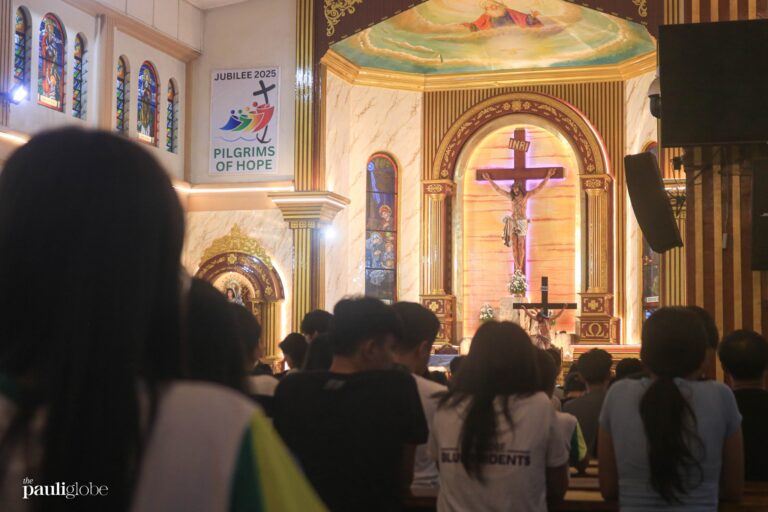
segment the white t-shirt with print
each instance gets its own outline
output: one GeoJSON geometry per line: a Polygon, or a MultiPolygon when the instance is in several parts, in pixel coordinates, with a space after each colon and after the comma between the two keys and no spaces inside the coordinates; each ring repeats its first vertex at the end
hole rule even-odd
{"type": "MultiPolygon", "coordinates": [[[[414,460],[414,471],[412,487],[437,487],[439,484],[439,475],[437,467],[433,458],[428,455],[427,444],[417,445],[414,460]]],[[[439,399],[434,394],[446,391],[446,387],[438,383],[419,376],[414,374],[413,376],[416,382],[421,401],[422,406],[428,426],[431,432],[433,419],[439,399]]]]}
{"type": "Polygon", "coordinates": [[[495,404],[497,413],[497,437],[494,448],[488,454],[482,466],[485,483],[469,476],[460,461],[460,436],[468,400],[455,407],[442,407],[436,412],[430,435],[429,452],[438,462],[441,483],[437,508],[439,512],[455,512],[473,510],[493,511],[546,512],[546,468],[563,466],[568,463],[569,453],[555,418],[555,412],[548,397],[542,391],[528,397],[520,398],[513,396],[507,398],[513,425],[511,429],[502,412],[503,398],[498,397],[495,404]]]}

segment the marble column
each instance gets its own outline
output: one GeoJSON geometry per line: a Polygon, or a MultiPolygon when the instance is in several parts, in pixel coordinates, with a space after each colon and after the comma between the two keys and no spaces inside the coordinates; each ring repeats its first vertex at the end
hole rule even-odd
{"type": "Polygon", "coordinates": [[[347,206],[350,202],[347,198],[331,192],[324,191],[320,192],[297,192],[273,193],[269,196],[281,211],[293,234],[294,256],[292,322],[292,329],[297,332],[305,314],[312,310],[324,308],[325,263],[325,247],[322,229],[330,224],[337,213],[347,206]]]}
{"type": "Polygon", "coordinates": [[[421,303],[436,314],[441,323],[441,328],[437,338],[437,343],[453,343],[455,336],[455,296],[450,294],[449,277],[446,272],[449,255],[449,247],[448,240],[450,223],[448,215],[454,184],[449,180],[431,180],[423,182],[422,260],[422,288],[421,303]]]}
{"type": "Polygon", "coordinates": [[[617,343],[620,337],[619,328],[619,319],[613,317],[614,307],[614,298],[612,292],[610,266],[612,262],[610,190],[611,177],[607,175],[582,175],[582,189],[586,199],[585,209],[586,213],[586,260],[583,267],[586,272],[586,279],[584,279],[584,291],[580,295],[581,305],[578,326],[579,342],[587,344],[617,343]]]}

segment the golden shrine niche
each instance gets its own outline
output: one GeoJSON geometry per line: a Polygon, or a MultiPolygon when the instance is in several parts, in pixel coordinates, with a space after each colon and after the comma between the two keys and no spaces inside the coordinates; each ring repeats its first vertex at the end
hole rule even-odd
{"type": "Polygon", "coordinates": [[[262,337],[261,341],[266,359],[272,362],[278,360],[277,345],[280,340],[280,307],[285,298],[283,284],[267,253],[257,240],[246,236],[236,223],[229,234],[216,240],[204,251],[199,268],[195,276],[209,282],[227,296],[229,300],[244,305],[256,316],[262,327],[262,337]]]}
{"type": "Polygon", "coordinates": [[[452,247],[457,241],[453,239],[452,214],[455,206],[457,167],[461,162],[463,152],[488,125],[506,119],[513,125],[519,120],[535,118],[552,127],[567,140],[576,156],[580,184],[579,193],[581,208],[581,285],[577,292],[580,297],[576,332],[581,343],[617,343],[619,339],[619,320],[613,316],[613,180],[606,150],[600,135],[585,116],[570,104],[549,95],[531,92],[515,92],[497,96],[475,104],[456,120],[442,138],[434,160],[425,169],[422,178],[423,192],[421,298],[423,304],[437,313],[442,325],[439,341],[456,343],[456,295],[459,291],[454,289],[452,247]]]}

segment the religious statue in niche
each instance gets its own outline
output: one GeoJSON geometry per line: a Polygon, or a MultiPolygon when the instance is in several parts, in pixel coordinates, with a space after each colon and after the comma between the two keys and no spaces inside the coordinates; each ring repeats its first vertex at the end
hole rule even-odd
{"type": "Polygon", "coordinates": [[[462,24],[473,32],[513,25],[525,28],[529,27],[542,26],[541,22],[537,17],[539,13],[536,10],[528,14],[508,8],[502,1],[494,0],[483,0],[479,3],[481,7],[485,12],[474,22],[462,24]]]}
{"type": "Polygon", "coordinates": [[[482,175],[491,185],[494,190],[502,196],[511,199],[511,215],[504,217],[503,239],[505,246],[512,248],[515,269],[525,273],[526,239],[528,232],[529,221],[526,210],[528,200],[546,186],[550,178],[555,174],[554,170],[550,170],[542,182],[531,190],[527,190],[518,180],[514,180],[510,189],[506,190],[497,185],[487,172],[482,175]]]}

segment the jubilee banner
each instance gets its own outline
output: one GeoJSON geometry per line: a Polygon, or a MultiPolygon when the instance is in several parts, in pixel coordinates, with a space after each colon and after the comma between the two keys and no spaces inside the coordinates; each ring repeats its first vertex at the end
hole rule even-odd
{"type": "Polygon", "coordinates": [[[212,72],[211,95],[210,157],[209,175],[273,175],[278,173],[277,156],[279,108],[279,67],[265,67],[234,70],[217,70],[212,72]]]}

